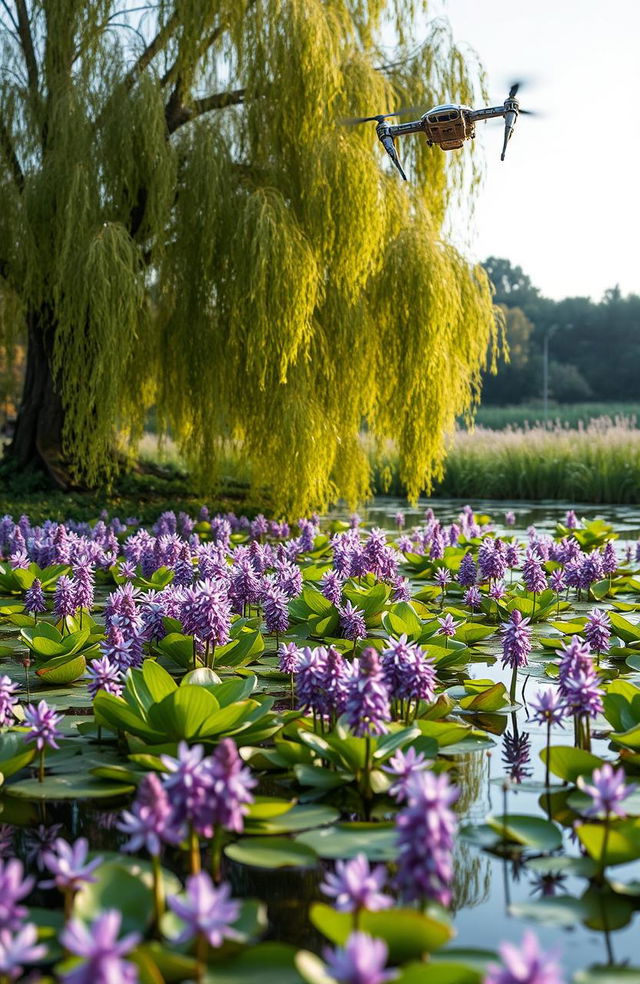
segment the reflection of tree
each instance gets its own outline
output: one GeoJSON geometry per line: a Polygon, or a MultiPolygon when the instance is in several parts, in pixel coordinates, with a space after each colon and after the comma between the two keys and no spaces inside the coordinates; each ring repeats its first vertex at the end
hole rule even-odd
{"type": "Polygon", "coordinates": [[[454,913],[463,908],[472,908],[479,905],[488,899],[491,886],[491,874],[490,859],[475,847],[458,838],[455,845],[453,862],[454,868],[452,909],[454,913]]]}
{"type": "Polygon", "coordinates": [[[484,818],[488,808],[488,784],[487,757],[481,753],[471,753],[455,757],[455,767],[457,774],[455,780],[460,792],[455,808],[460,822],[467,820],[471,821],[475,819],[484,818]]]}
{"type": "MultiPolygon", "coordinates": [[[[460,838],[457,838],[454,850],[454,873],[452,910],[455,912],[464,907],[476,907],[488,898],[491,882],[490,862],[488,857],[460,838]]],[[[455,764],[457,772],[456,782],[460,791],[460,795],[455,807],[459,823],[484,820],[488,807],[488,779],[487,758],[484,754],[472,753],[456,757],[455,764]]]]}

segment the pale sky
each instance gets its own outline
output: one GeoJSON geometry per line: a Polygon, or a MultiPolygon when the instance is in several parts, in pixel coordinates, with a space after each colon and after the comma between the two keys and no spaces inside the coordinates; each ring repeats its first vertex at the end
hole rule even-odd
{"type": "Polygon", "coordinates": [[[640,293],[640,0],[433,0],[432,16],[445,12],[457,43],[466,42],[478,51],[487,72],[492,106],[503,103],[510,79],[531,78],[531,83],[518,94],[522,106],[544,113],[539,120],[520,116],[504,163],[499,162],[503,130],[497,123],[479,124],[479,138],[485,147],[486,179],[477,204],[473,230],[461,221],[456,239],[478,260],[494,254],[521,266],[546,296],[557,298],[580,295],[599,300],[605,289],[619,283],[623,293],[640,293]]]}

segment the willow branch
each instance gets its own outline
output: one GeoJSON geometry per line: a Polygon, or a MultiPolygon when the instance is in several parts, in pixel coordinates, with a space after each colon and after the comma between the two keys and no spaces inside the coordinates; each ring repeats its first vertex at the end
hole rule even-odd
{"type": "Polygon", "coordinates": [[[12,25],[13,29],[17,36],[18,32],[18,24],[15,19],[12,12],[7,3],[6,0],[0,0],[0,2],[6,13],[12,25]]]}
{"type": "Polygon", "coordinates": [[[22,191],[24,187],[24,175],[14,148],[10,133],[4,122],[0,119],[0,147],[7,160],[9,167],[15,183],[19,191],[22,191]]]}
{"type": "Polygon", "coordinates": [[[29,86],[33,94],[38,93],[38,68],[28,15],[25,0],[16,0],[16,7],[18,22],[18,30],[20,41],[24,55],[28,78],[29,86]]]}
{"type": "Polygon", "coordinates": [[[151,62],[156,55],[163,49],[179,27],[180,21],[178,15],[175,11],[167,22],[147,46],[124,78],[123,83],[126,90],[130,90],[133,86],[139,76],[151,62]]]}
{"type": "Polygon", "coordinates": [[[171,109],[171,113],[167,113],[167,125],[169,133],[173,133],[184,124],[211,111],[221,109],[233,105],[243,104],[246,92],[245,88],[213,94],[202,98],[193,100],[189,105],[182,105],[171,109]]]}

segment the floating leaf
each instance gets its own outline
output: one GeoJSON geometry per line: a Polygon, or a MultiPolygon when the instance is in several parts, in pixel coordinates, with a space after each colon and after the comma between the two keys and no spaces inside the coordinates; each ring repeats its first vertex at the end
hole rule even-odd
{"type": "Polygon", "coordinates": [[[315,851],[307,845],[298,841],[275,837],[246,837],[226,846],[224,850],[226,856],[236,862],[254,867],[274,869],[284,867],[314,867],[317,862],[317,856],[315,851]]]}

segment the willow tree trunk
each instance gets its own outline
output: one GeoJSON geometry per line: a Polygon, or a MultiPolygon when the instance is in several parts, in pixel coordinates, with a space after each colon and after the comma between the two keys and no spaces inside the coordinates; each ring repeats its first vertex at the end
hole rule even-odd
{"type": "Polygon", "coordinates": [[[54,321],[50,309],[43,308],[28,312],[28,341],[27,362],[24,388],[13,439],[7,451],[7,456],[18,471],[38,470],[46,472],[55,484],[62,489],[69,489],[72,484],[68,466],[63,454],[62,437],[64,414],[62,403],[55,387],[51,366],[51,357],[55,328],[54,321]]]}

